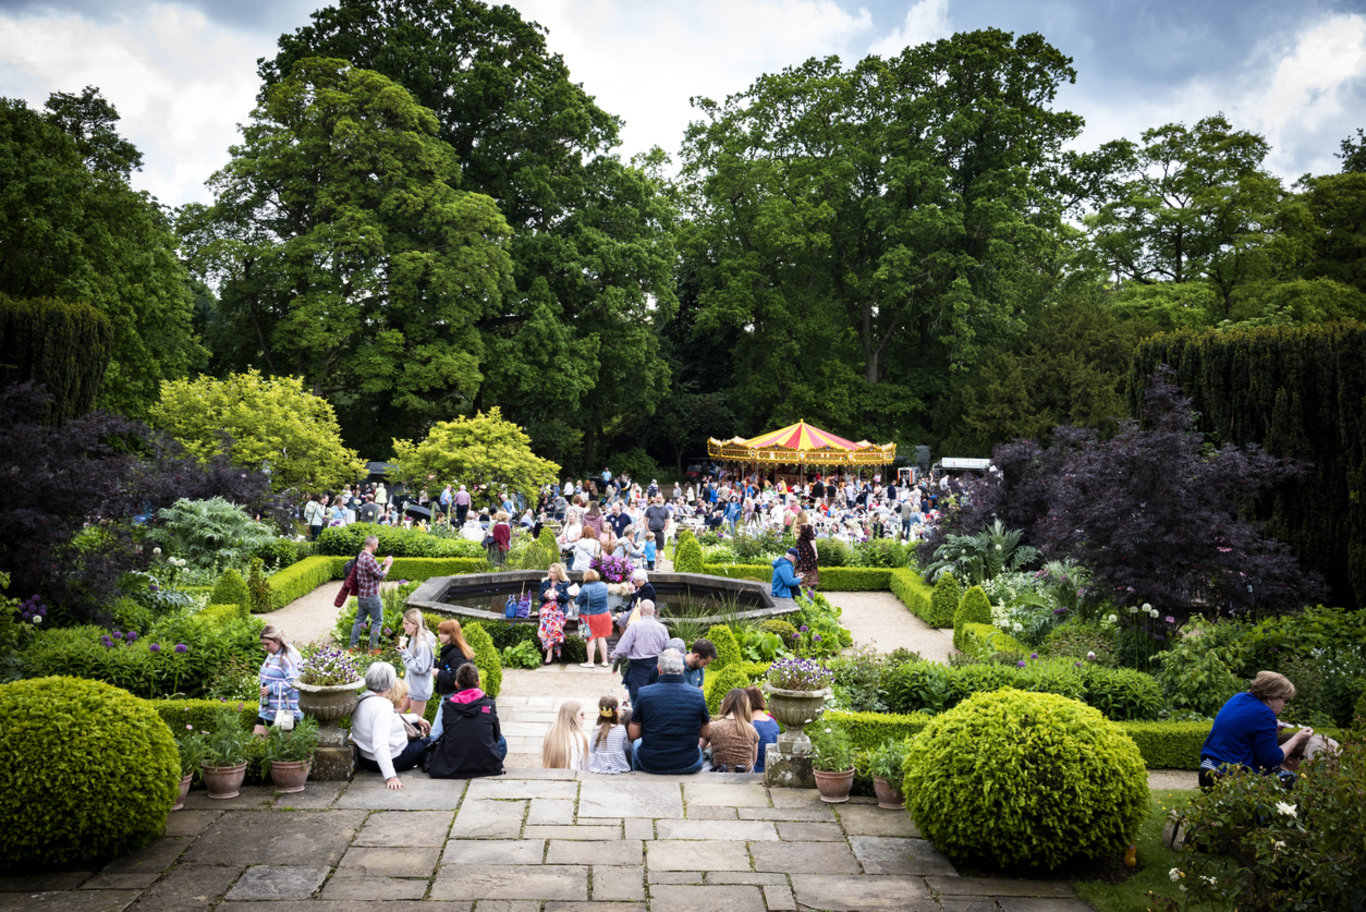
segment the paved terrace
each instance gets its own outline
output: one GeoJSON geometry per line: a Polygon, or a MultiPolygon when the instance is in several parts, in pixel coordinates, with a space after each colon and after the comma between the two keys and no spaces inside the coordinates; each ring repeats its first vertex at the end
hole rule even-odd
{"type": "Polygon", "coordinates": [[[0,910],[90,912],[215,910],[219,912],[792,912],[799,910],[901,910],[907,912],[1082,912],[1091,907],[1077,900],[1066,883],[963,877],[916,832],[906,812],[881,810],[866,800],[835,806],[821,804],[813,790],[768,789],[754,775],[700,774],[688,777],[607,776],[515,768],[502,778],[434,781],[419,773],[403,774],[404,790],[387,791],[378,775],[362,774],[350,783],[310,783],[303,794],[277,796],[267,788],[245,788],[240,798],[218,802],[192,791],[184,810],[171,813],[165,837],[98,870],[0,878],[0,910]]]}

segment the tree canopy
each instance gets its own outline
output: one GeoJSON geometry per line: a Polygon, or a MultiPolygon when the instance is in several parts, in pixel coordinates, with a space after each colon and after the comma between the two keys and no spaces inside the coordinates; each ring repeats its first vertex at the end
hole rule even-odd
{"type": "Polygon", "coordinates": [[[266,378],[254,370],[220,379],[209,377],[163,382],[161,400],[151,408],[151,424],[168,433],[201,460],[208,461],[221,452],[235,464],[266,471],[275,490],[315,491],[340,487],[364,474],[364,464],[355,451],[342,445],[340,430],[331,404],[306,390],[301,378],[292,376],[266,378]]]}
{"type": "Polygon", "coordinates": [[[494,407],[486,413],[436,423],[424,440],[416,443],[410,440],[393,440],[394,457],[389,468],[392,476],[414,487],[437,487],[453,482],[465,484],[471,489],[481,486],[495,492],[501,488],[518,491],[534,501],[540,486],[556,482],[560,465],[533,454],[528,436],[515,424],[503,418],[500,408],[494,407]]]}

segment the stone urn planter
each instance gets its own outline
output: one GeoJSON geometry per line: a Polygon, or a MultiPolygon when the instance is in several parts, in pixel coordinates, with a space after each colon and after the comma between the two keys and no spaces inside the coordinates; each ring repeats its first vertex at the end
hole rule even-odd
{"type": "Polygon", "coordinates": [[[783,725],[784,731],[779,735],[778,742],[795,746],[804,745],[807,750],[796,751],[802,753],[809,752],[810,743],[803,731],[804,726],[816,722],[824,714],[825,701],[831,692],[828,688],[812,691],[780,689],[769,684],[765,689],[770,714],[783,725]]]}
{"type": "Polygon", "coordinates": [[[904,810],[904,796],[903,791],[892,786],[886,777],[874,776],[873,780],[875,793],[878,807],[883,809],[904,810]]]}
{"type": "Polygon", "coordinates": [[[304,791],[310,768],[309,761],[277,761],[270,762],[270,775],[276,790],[282,793],[295,793],[304,791]]]}
{"type": "Polygon", "coordinates": [[[173,805],[170,810],[174,811],[183,809],[185,800],[190,789],[193,779],[193,773],[192,773],[181,778],[178,788],[178,795],[176,801],[173,805]]]}
{"type": "Polygon", "coordinates": [[[296,685],[299,692],[299,709],[323,722],[333,722],[351,714],[358,702],[363,681],[359,680],[337,685],[313,685],[300,682],[296,685]]]}
{"type": "Polygon", "coordinates": [[[828,803],[842,803],[848,801],[852,787],[855,769],[851,768],[843,771],[827,771],[818,769],[814,770],[815,783],[822,801],[828,803]]]}
{"type": "Polygon", "coordinates": [[[229,799],[238,797],[241,786],[245,778],[247,765],[245,761],[237,765],[220,767],[207,765],[203,766],[201,771],[208,793],[208,797],[214,799],[229,799]]]}

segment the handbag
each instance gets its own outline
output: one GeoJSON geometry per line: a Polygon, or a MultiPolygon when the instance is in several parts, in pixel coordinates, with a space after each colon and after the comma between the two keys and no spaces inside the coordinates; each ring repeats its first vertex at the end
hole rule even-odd
{"type": "Polygon", "coordinates": [[[274,721],[274,727],[283,731],[292,731],[295,726],[295,714],[285,705],[278,709],[275,714],[274,721]]]}
{"type": "Polygon", "coordinates": [[[421,739],[423,736],[420,729],[413,724],[407,721],[407,719],[400,716],[400,720],[404,727],[405,733],[409,741],[415,741],[421,739]]]}
{"type": "Polygon", "coordinates": [[[509,595],[505,603],[504,619],[515,619],[518,615],[518,600],[516,595],[509,595]]]}

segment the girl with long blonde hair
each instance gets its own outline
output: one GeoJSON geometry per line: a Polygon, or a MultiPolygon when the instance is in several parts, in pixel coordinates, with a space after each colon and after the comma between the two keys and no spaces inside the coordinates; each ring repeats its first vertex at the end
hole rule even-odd
{"type": "Polygon", "coordinates": [[[544,768],[578,770],[583,768],[589,745],[582,727],[586,715],[578,701],[570,700],[561,705],[555,722],[545,736],[542,749],[542,763],[544,768]]]}
{"type": "Polygon", "coordinates": [[[407,711],[420,716],[424,714],[427,702],[432,695],[434,685],[436,640],[426,627],[424,617],[420,609],[410,608],[404,613],[403,620],[404,636],[400,638],[399,651],[406,670],[409,691],[407,711]]]}

